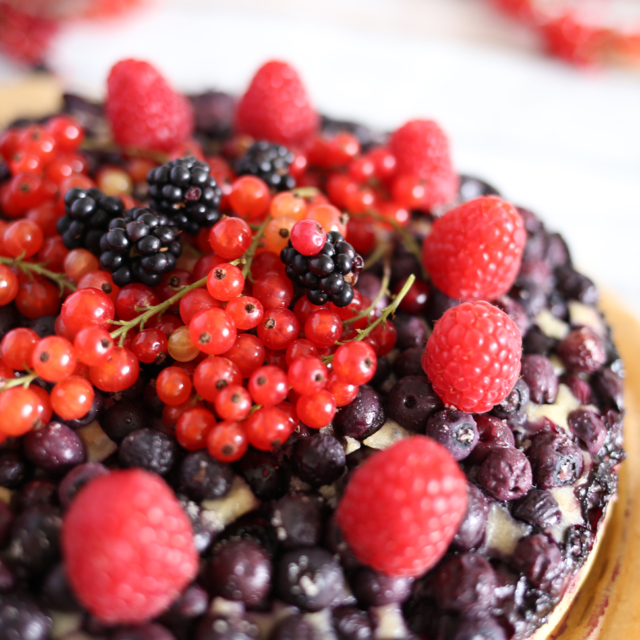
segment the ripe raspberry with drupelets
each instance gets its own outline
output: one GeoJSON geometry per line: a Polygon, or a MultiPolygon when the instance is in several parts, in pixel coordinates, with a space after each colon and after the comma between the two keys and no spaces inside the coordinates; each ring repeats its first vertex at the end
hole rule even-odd
{"type": "MultiPolygon", "coordinates": [[[[479,440],[490,463],[495,456],[478,413],[510,407],[518,389],[525,309],[510,297],[532,285],[517,281],[527,236],[537,221],[496,196],[489,184],[466,179],[479,196],[467,202],[450,159],[448,140],[436,122],[409,121],[387,138],[364,140],[349,123],[321,130],[297,74],[285,63],[269,63],[260,69],[239,105],[232,137],[211,139],[180,111],[185,106],[164,81],[154,99],[167,100],[172,139],[125,120],[132,97],[121,91],[122,79],[149,72],[146,64],[123,60],[111,73],[108,101],[112,134],[123,146],[106,148],[88,125],[86,102],[68,104],[71,113],[9,128],[0,139],[0,334],[0,442],[23,438],[29,463],[52,473],[77,473],[74,483],[90,482],[126,529],[146,506],[143,497],[128,509],[118,506],[118,496],[150,490],[166,513],[183,512],[179,501],[218,501],[231,491],[235,471],[250,485],[254,501],[286,500],[290,473],[313,489],[336,482],[346,467],[344,447],[360,448],[345,505],[335,513],[343,534],[359,561],[395,576],[420,576],[442,557],[466,512],[466,479],[456,461],[469,456],[479,440]],[[393,554],[384,557],[360,534],[371,525],[365,504],[381,472],[390,484],[380,495],[374,516],[378,535],[398,539],[393,554]],[[409,539],[398,528],[399,508],[414,510],[427,500],[431,506],[412,522],[434,545],[408,549],[409,539]],[[408,443],[373,457],[364,442],[385,425],[385,414],[408,443]],[[421,488],[448,477],[448,495],[426,496],[421,488]],[[408,472],[391,482],[394,468],[409,454],[408,472]],[[397,491],[409,491],[406,502],[393,505],[397,491]],[[137,466],[154,476],[125,471],[137,466]],[[256,113],[266,100],[273,109],[256,113]]],[[[214,534],[194,515],[195,538],[167,543],[162,549],[182,562],[165,572],[160,592],[145,594],[145,582],[123,568],[99,594],[92,591],[93,565],[85,566],[91,545],[80,544],[78,531],[103,531],[98,557],[110,557],[106,546],[121,543],[134,549],[136,572],[144,562],[144,548],[117,530],[72,510],[62,540],[76,598],[101,622],[130,624],[148,620],[176,599],[196,570],[193,547],[214,534]],[[118,599],[123,588],[148,597],[144,606],[118,599]]],[[[568,335],[559,351],[571,372],[596,371],[605,364],[606,345],[596,334],[568,335]]],[[[511,437],[503,449],[524,469],[511,493],[521,495],[531,487],[531,467],[511,437]]],[[[603,443],[604,423],[581,415],[576,430],[594,446],[603,443]]],[[[302,607],[293,587],[278,585],[282,600],[302,607]]],[[[478,477],[495,491],[492,470],[478,477]]],[[[147,107],[141,99],[135,118],[147,107]]],[[[185,522],[172,521],[182,533],[185,522]]]]}

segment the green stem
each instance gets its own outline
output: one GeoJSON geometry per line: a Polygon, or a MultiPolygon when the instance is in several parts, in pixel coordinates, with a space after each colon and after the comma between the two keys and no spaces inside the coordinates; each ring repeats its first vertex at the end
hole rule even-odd
{"type": "Polygon", "coordinates": [[[31,382],[33,382],[38,376],[34,373],[29,374],[29,375],[18,378],[8,379],[2,378],[0,384],[0,392],[4,391],[11,388],[21,386],[28,388],[31,382]]]}
{"type": "Polygon", "coordinates": [[[271,220],[271,216],[268,215],[255,233],[251,244],[243,256],[244,262],[244,266],[242,270],[242,275],[246,278],[249,273],[253,258],[258,247],[259,243],[265,232],[267,225],[271,220]]]}
{"type": "MultiPolygon", "coordinates": [[[[364,330],[357,330],[357,336],[348,342],[353,342],[362,340],[373,331],[374,328],[386,321],[389,316],[394,314],[402,300],[411,288],[416,279],[415,275],[411,274],[398,294],[392,303],[385,308],[380,316],[364,330]]],[[[332,361],[334,356],[330,355],[323,358],[323,361],[326,365],[332,361]]]]}
{"type": "Polygon", "coordinates": [[[364,263],[363,270],[367,270],[370,268],[388,253],[391,247],[389,243],[380,243],[376,248],[367,258],[364,263]]]}
{"type": "Polygon", "coordinates": [[[69,288],[72,292],[76,290],[76,285],[68,280],[65,274],[56,273],[45,268],[43,263],[33,263],[24,261],[22,257],[14,258],[0,257],[0,264],[4,264],[8,266],[15,266],[24,273],[32,277],[35,274],[45,277],[55,282],[58,286],[62,294],[65,287],[69,288]]]}
{"type": "Polygon", "coordinates": [[[123,322],[116,321],[114,324],[120,324],[121,326],[110,334],[113,339],[120,337],[120,346],[128,332],[137,326],[143,326],[149,319],[158,314],[163,312],[172,306],[177,302],[188,292],[194,289],[205,286],[207,281],[207,275],[205,277],[189,285],[182,288],[173,296],[155,306],[150,307],[145,312],[129,321],[123,322]]]}
{"type": "Polygon", "coordinates": [[[363,318],[368,317],[372,311],[376,308],[379,302],[387,291],[390,280],[391,270],[390,265],[387,259],[384,264],[383,278],[382,278],[380,290],[367,309],[352,318],[343,321],[344,325],[352,324],[363,318]]]}
{"type": "Polygon", "coordinates": [[[291,189],[291,193],[296,196],[302,198],[312,198],[320,193],[320,190],[315,187],[299,187],[292,190],[291,189]]]}

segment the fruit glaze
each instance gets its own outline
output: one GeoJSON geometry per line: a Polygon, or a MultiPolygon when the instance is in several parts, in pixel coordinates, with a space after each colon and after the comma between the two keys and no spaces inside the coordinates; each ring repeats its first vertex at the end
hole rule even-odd
{"type": "Polygon", "coordinates": [[[617,468],[622,460],[622,365],[597,305],[594,282],[575,270],[565,243],[527,209],[516,208],[480,179],[457,175],[444,132],[431,120],[413,120],[387,135],[317,115],[294,68],[273,60],[260,68],[240,100],[220,92],[183,97],[147,62],[125,60],[112,67],[104,105],[67,94],[61,115],[14,123],[0,138],[0,376],[0,640],[411,640],[523,640],[538,630],[576,581],[597,539],[617,486],[617,468]]]}

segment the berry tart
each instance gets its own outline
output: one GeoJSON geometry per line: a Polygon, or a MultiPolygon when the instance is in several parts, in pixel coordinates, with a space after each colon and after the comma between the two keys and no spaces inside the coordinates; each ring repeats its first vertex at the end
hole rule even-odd
{"type": "Polygon", "coordinates": [[[414,119],[388,134],[318,115],[292,66],[274,60],[262,66],[240,99],[218,92],[182,97],[149,63],[125,59],[111,69],[104,105],[67,94],[61,114],[12,123],[0,141],[0,640],[542,640],[557,627],[589,569],[616,496],[622,450],[622,367],[592,281],[574,268],[565,242],[529,210],[512,205],[485,181],[456,173],[445,133],[434,121],[414,119]]]}

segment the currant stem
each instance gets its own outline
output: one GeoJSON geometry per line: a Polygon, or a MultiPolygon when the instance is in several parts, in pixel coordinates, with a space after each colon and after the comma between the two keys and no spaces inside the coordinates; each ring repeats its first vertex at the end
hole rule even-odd
{"type": "Polygon", "coordinates": [[[368,269],[378,262],[379,259],[387,255],[391,247],[391,245],[387,243],[380,243],[376,248],[367,258],[364,262],[363,271],[368,269]]]}
{"type": "MultiPolygon", "coordinates": [[[[408,293],[416,279],[415,275],[411,273],[404,285],[395,298],[392,303],[383,309],[381,316],[372,323],[364,330],[357,330],[358,335],[353,339],[340,344],[345,344],[349,342],[361,341],[372,332],[375,327],[382,323],[385,323],[388,317],[394,314],[402,300],[408,293]]],[[[330,355],[323,358],[323,361],[326,365],[332,361],[334,356],[330,355]]]]}
{"type": "Polygon", "coordinates": [[[66,279],[66,274],[56,273],[45,268],[43,263],[33,263],[24,261],[22,257],[14,258],[0,257],[0,264],[4,264],[8,266],[15,266],[24,273],[32,277],[34,273],[45,277],[55,282],[63,294],[65,286],[74,292],[77,288],[75,284],[66,279]]]}
{"type": "Polygon", "coordinates": [[[377,305],[387,291],[390,280],[391,268],[388,260],[385,260],[383,270],[383,277],[381,282],[381,286],[379,291],[369,306],[362,312],[352,318],[343,321],[344,326],[345,325],[351,324],[363,318],[368,317],[371,312],[377,307],[377,305]]]}
{"type": "Polygon", "coordinates": [[[27,389],[32,381],[33,382],[38,376],[34,373],[19,378],[15,378],[11,379],[2,378],[0,384],[0,392],[7,390],[14,387],[22,386],[27,389]]]}
{"type": "Polygon", "coordinates": [[[171,297],[157,305],[148,308],[145,312],[129,321],[123,322],[117,321],[113,323],[122,325],[110,334],[113,339],[121,337],[120,346],[129,331],[139,325],[142,326],[151,318],[156,315],[163,312],[178,302],[188,291],[205,286],[207,281],[207,275],[199,280],[182,288],[175,294],[171,297]]]}
{"type": "Polygon", "coordinates": [[[255,233],[251,244],[243,256],[244,264],[242,271],[242,275],[246,278],[248,273],[249,273],[253,258],[268,224],[272,220],[271,215],[268,215],[255,233]]]}

